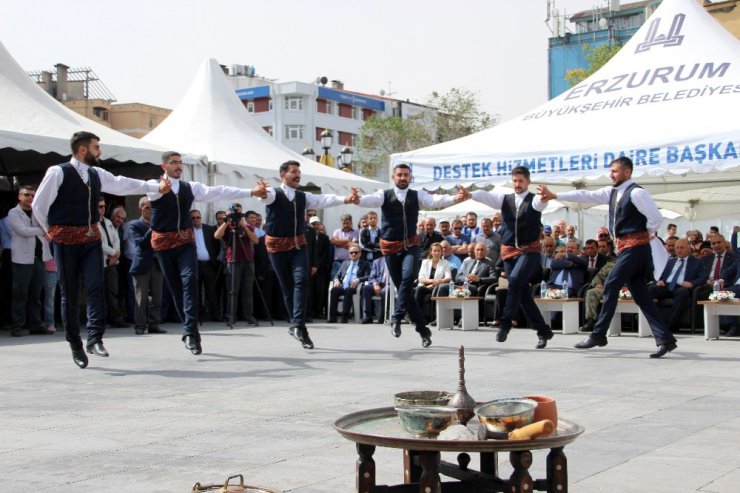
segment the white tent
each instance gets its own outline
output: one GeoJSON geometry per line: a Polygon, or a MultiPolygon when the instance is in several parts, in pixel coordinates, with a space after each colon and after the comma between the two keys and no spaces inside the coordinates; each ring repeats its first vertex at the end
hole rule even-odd
{"type": "Polygon", "coordinates": [[[158,164],[164,149],[118,132],[86,118],[62,105],[34,83],[0,42],[0,99],[2,106],[0,113],[0,155],[5,169],[0,168],[0,173],[12,175],[43,171],[54,160],[71,154],[69,139],[75,132],[85,130],[93,132],[101,138],[104,160],[112,160],[121,163],[158,164]],[[54,154],[44,158],[37,155],[54,154]]]}
{"type": "MultiPolygon", "coordinates": [[[[272,185],[279,185],[278,168],[283,161],[294,160],[301,163],[302,184],[318,187],[325,193],[347,194],[352,186],[360,187],[361,193],[367,193],[383,186],[380,182],[325,166],[294,152],[276,141],[258,125],[247,111],[228,82],[220,65],[213,59],[206,59],[185,95],[168,117],[142,140],[174,149],[206,155],[211,166],[212,178],[210,185],[224,184],[251,188],[260,177],[272,185]]],[[[245,201],[245,207],[259,208],[258,202],[245,201]]],[[[342,212],[360,212],[353,206],[347,206],[342,212]]]]}
{"type": "MultiPolygon", "coordinates": [[[[392,164],[403,162],[412,164],[416,187],[449,188],[456,184],[494,185],[508,182],[511,167],[524,164],[531,169],[533,181],[551,184],[553,189],[592,188],[608,184],[608,163],[624,153],[635,162],[634,178],[654,194],[659,205],[687,216],[697,212],[710,197],[703,193],[682,195],[683,202],[676,204],[678,197],[666,196],[663,204],[661,194],[697,189],[740,184],[740,122],[736,114],[740,104],[740,43],[711,17],[695,0],[665,0],[656,11],[618,54],[596,73],[569,91],[512,121],[460,139],[392,156],[392,164]],[[695,200],[689,213],[689,200],[695,200]]],[[[740,212],[740,201],[722,204],[725,213],[740,212]]]]}

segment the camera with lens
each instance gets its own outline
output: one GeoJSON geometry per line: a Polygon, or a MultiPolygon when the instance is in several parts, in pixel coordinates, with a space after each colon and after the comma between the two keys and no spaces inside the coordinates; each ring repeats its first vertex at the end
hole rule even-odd
{"type": "Polygon", "coordinates": [[[228,212],[226,216],[227,220],[234,224],[238,223],[244,215],[243,213],[237,211],[238,205],[236,204],[231,204],[228,208],[228,212]]]}

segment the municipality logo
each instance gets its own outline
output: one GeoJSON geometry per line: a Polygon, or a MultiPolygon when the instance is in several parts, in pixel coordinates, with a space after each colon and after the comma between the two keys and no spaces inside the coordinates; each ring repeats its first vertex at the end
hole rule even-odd
{"type": "Polygon", "coordinates": [[[676,14],[666,35],[658,32],[660,27],[661,18],[656,18],[650,23],[645,40],[637,45],[635,53],[640,53],[648,51],[653,47],[662,45],[664,47],[680,46],[684,38],[680,33],[682,27],[685,19],[685,14],[676,14]]]}

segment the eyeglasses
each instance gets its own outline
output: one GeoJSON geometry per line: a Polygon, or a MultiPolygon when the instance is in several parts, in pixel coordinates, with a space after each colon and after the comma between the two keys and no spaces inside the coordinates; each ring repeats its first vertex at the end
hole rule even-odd
{"type": "Polygon", "coordinates": [[[460,227],[455,227],[452,229],[457,230],[461,230],[464,228],[460,227]]]}
{"type": "Polygon", "coordinates": [[[349,254],[351,255],[355,255],[361,253],[358,251],[350,251],[349,254]]]}
{"type": "Polygon", "coordinates": [[[22,196],[27,197],[34,197],[35,195],[36,194],[25,192],[21,194],[22,196]]]}
{"type": "Polygon", "coordinates": [[[191,219],[196,220],[194,219],[200,220],[201,218],[201,216],[191,216],[191,219]]]}
{"type": "Polygon", "coordinates": [[[105,205],[99,205],[98,208],[101,209],[105,209],[105,205]]]}
{"type": "Polygon", "coordinates": [[[182,165],[183,163],[183,161],[179,161],[171,160],[173,161],[168,161],[167,164],[178,165],[182,165]]]}

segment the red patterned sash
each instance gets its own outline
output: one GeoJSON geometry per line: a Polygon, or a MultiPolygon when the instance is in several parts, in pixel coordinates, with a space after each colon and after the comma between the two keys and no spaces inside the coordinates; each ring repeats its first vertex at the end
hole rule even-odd
{"type": "Polygon", "coordinates": [[[382,255],[385,256],[392,255],[410,247],[416,246],[420,246],[420,239],[418,235],[414,235],[405,241],[401,240],[400,241],[396,241],[380,239],[380,247],[382,255]]]}
{"type": "Polygon", "coordinates": [[[273,237],[266,234],[265,241],[265,246],[268,253],[275,253],[286,252],[295,249],[297,249],[307,244],[305,237],[305,235],[300,235],[293,237],[273,237]]]}
{"type": "Polygon", "coordinates": [[[89,225],[78,226],[54,225],[49,228],[48,233],[50,238],[56,243],[66,245],[76,245],[89,243],[101,239],[100,231],[97,223],[93,223],[89,225]]]}
{"type": "Polygon", "coordinates": [[[192,228],[187,228],[183,230],[166,232],[160,232],[152,231],[151,244],[154,251],[162,251],[176,248],[186,244],[195,242],[194,234],[192,228]]]}

